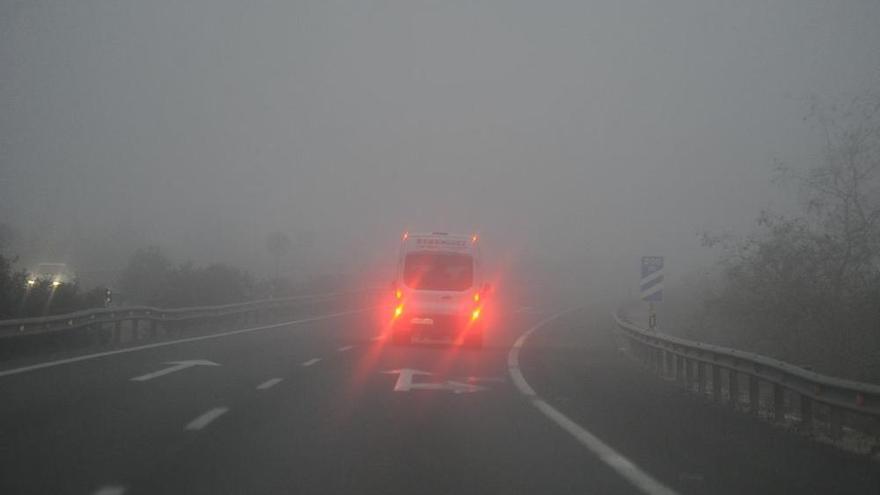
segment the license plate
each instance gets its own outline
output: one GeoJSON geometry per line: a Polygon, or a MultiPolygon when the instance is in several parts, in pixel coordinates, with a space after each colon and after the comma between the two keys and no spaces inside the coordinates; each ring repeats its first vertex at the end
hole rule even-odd
{"type": "Polygon", "coordinates": [[[433,319],[429,318],[412,318],[411,321],[412,324],[421,325],[433,325],[434,323],[433,319]]]}

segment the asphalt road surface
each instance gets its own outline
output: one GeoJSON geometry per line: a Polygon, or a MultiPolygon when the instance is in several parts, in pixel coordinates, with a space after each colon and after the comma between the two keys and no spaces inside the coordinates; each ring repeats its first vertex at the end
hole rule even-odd
{"type": "Polygon", "coordinates": [[[231,333],[227,330],[202,338],[122,350],[74,361],[40,358],[0,368],[0,493],[102,494],[209,493],[529,494],[880,493],[880,465],[864,457],[850,455],[710,404],[642,371],[616,348],[607,311],[589,306],[557,316],[559,309],[505,302],[482,351],[445,345],[393,346],[383,333],[380,316],[361,301],[341,301],[309,309],[289,323],[231,333]]]}

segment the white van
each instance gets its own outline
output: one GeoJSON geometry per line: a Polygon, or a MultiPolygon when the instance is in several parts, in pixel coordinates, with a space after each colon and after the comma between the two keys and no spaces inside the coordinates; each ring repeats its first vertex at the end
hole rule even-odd
{"type": "Polygon", "coordinates": [[[435,232],[428,234],[404,234],[401,243],[396,276],[392,289],[396,300],[392,322],[392,342],[397,343],[408,343],[415,339],[432,341],[450,339],[456,342],[476,347],[482,346],[485,323],[483,311],[486,298],[492,286],[484,279],[477,236],[454,235],[442,232],[435,232]]]}

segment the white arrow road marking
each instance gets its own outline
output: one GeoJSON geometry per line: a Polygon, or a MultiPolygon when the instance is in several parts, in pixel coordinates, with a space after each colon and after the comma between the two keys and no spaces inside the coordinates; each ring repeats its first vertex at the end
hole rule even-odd
{"type": "Polygon", "coordinates": [[[127,488],[120,486],[114,486],[108,485],[100,488],[94,492],[94,495],[123,495],[127,488]]]}
{"type": "Polygon", "coordinates": [[[188,368],[196,366],[220,366],[220,365],[211,361],[203,360],[190,360],[186,361],[170,362],[165,364],[172,364],[173,366],[151,373],[131,378],[130,381],[146,381],[172,373],[188,368]]]}
{"type": "Polygon", "coordinates": [[[340,352],[344,352],[349,350],[353,348],[355,346],[349,345],[345,346],[343,346],[338,348],[337,351],[340,352]]]}
{"type": "Polygon", "coordinates": [[[404,368],[405,369],[392,370],[381,372],[387,374],[397,374],[398,378],[393,389],[396,392],[408,392],[412,390],[439,390],[452,392],[457,394],[464,393],[470,393],[487,390],[486,387],[454,381],[450,381],[434,383],[413,383],[413,377],[420,375],[432,375],[432,373],[414,369],[404,368]]]}
{"type": "Polygon", "coordinates": [[[431,375],[431,373],[413,369],[403,368],[405,369],[391,370],[381,372],[387,374],[398,374],[398,378],[394,387],[394,391],[409,391],[412,387],[412,378],[416,375],[431,375]]]}
{"type": "Polygon", "coordinates": [[[196,418],[186,425],[185,430],[193,431],[197,431],[202,429],[219,417],[229,411],[229,407],[218,407],[208,411],[196,418]]]}
{"type": "Polygon", "coordinates": [[[321,360],[321,358],[314,358],[309,360],[302,363],[301,366],[306,367],[312,366],[321,360]]]}
{"type": "Polygon", "coordinates": [[[272,378],[262,383],[255,388],[258,390],[265,390],[270,388],[276,385],[282,381],[284,379],[280,378],[272,378]]]}

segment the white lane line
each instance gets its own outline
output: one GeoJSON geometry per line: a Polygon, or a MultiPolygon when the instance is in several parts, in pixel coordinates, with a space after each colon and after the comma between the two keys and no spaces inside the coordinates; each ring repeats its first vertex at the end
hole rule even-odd
{"type": "Polygon", "coordinates": [[[199,366],[220,366],[219,364],[206,360],[190,360],[186,361],[170,362],[165,364],[173,364],[173,366],[154,372],[130,378],[130,381],[147,381],[192,367],[199,366]]]}
{"type": "Polygon", "coordinates": [[[314,358],[309,360],[302,363],[301,366],[306,367],[312,366],[321,360],[321,358],[314,358]]]}
{"type": "Polygon", "coordinates": [[[263,326],[243,329],[208,335],[155,343],[115,350],[96,353],[16,368],[0,371],[0,377],[2,377],[58,366],[114,355],[128,353],[191,342],[220,338],[233,335],[262,331],[287,326],[319,321],[367,311],[373,308],[365,308],[356,310],[347,311],[289,321],[263,326]]]}
{"type": "Polygon", "coordinates": [[[555,314],[539,322],[519,337],[510,349],[508,356],[508,370],[514,384],[517,388],[537,409],[572,436],[595,455],[603,462],[646,495],[678,495],[675,491],[655,479],[632,462],[612,448],[590,432],[569,418],[539,397],[525,379],[519,366],[519,352],[530,335],[558,317],[573,310],[569,309],[555,314]]]}
{"type": "Polygon", "coordinates": [[[106,485],[93,492],[93,495],[122,495],[126,492],[126,488],[122,486],[110,485],[106,485]]]}
{"type": "Polygon", "coordinates": [[[353,348],[355,346],[351,345],[347,345],[347,346],[340,347],[336,350],[339,352],[345,352],[353,348]]]}
{"type": "Polygon", "coordinates": [[[208,411],[196,418],[186,425],[185,430],[194,431],[199,431],[224,414],[229,411],[229,407],[218,407],[208,411]]]}
{"type": "Polygon", "coordinates": [[[258,390],[265,390],[270,388],[276,385],[282,381],[284,379],[280,378],[272,378],[262,383],[255,388],[258,390]]]}

